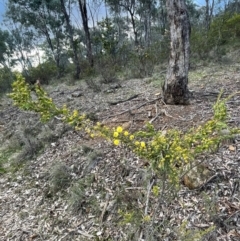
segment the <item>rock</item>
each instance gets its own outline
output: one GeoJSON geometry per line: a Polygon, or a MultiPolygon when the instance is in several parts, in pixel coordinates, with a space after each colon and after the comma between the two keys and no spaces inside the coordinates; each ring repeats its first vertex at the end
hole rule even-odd
{"type": "Polygon", "coordinates": [[[190,170],[183,176],[183,184],[189,188],[190,190],[199,188],[200,187],[213,175],[212,171],[204,164],[200,163],[202,164],[193,163],[192,166],[195,166],[191,169],[190,165],[188,165],[186,166],[186,170],[190,170]]]}
{"type": "Polygon", "coordinates": [[[82,92],[79,91],[77,92],[72,93],[72,97],[77,98],[75,97],[79,97],[83,95],[82,92]]]}

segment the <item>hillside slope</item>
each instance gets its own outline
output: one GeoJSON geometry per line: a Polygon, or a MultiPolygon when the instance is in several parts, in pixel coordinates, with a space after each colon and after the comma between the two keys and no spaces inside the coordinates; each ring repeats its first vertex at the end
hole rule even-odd
{"type": "MultiPolygon", "coordinates": [[[[205,240],[240,240],[240,138],[237,136],[221,145],[216,153],[201,155],[197,161],[202,162],[211,172],[210,177],[196,189],[190,189],[181,182],[180,189],[171,193],[166,189],[156,197],[148,195],[154,182],[159,184],[146,161],[138,157],[123,146],[116,146],[104,140],[90,138],[84,133],[76,131],[55,119],[46,124],[41,124],[36,113],[24,112],[12,106],[9,99],[3,98],[0,108],[0,144],[2,168],[7,172],[0,173],[0,240],[7,240],[149,240],[201,240],[200,235],[205,240]],[[152,218],[143,220],[147,213],[152,218]]],[[[159,96],[160,86],[157,78],[129,80],[102,86],[102,92],[94,92],[83,82],[70,86],[63,84],[45,87],[47,91],[59,106],[65,103],[71,108],[87,113],[93,121],[97,120],[109,126],[123,126],[130,131],[143,129],[147,121],[151,121],[157,130],[180,129],[184,131],[204,123],[212,116],[212,106],[222,88],[225,96],[240,90],[240,65],[236,65],[200,67],[189,73],[190,89],[192,93],[191,104],[187,106],[173,106],[165,105],[159,96]]],[[[240,94],[236,96],[228,102],[229,118],[229,125],[240,127],[240,94]]]]}

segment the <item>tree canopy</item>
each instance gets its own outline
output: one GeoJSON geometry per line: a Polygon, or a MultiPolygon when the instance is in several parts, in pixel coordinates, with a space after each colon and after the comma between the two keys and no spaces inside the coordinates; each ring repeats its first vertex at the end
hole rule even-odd
{"type": "MultiPolygon", "coordinates": [[[[151,75],[153,66],[167,61],[170,49],[169,21],[167,17],[166,1],[132,0],[108,0],[103,3],[90,0],[80,1],[32,0],[34,1],[11,0],[7,1],[7,10],[5,16],[5,26],[1,33],[1,65],[9,65],[10,56],[18,54],[15,62],[22,65],[23,69],[33,68],[28,57],[31,49],[44,49],[46,61],[49,61],[56,66],[59,77],[68,71],[68,62],[63,59],[67,58],[74,63],[76,73],[81,71],[81,75],[93,73],[113,62],[118,66],[118,71],[127,66],[134,77],[143,77],[151,75]]],[[[240,9],[238,1],[205,1],[205,5],[198,6],[195,1],[185,0],[191,27],[190,41],[192,58],[206,59],[208,53],[213,52],[218,60],[222,44],[231,44],[239,38],[239,15],[240,9]]]]}

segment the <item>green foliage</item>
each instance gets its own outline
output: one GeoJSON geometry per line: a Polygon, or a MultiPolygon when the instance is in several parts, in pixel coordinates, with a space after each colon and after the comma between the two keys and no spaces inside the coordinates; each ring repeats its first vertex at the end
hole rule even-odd
{"type": "Polygon", "coordinates": [[[118,211],[119,216],[121,217],[122,221],[120,221],[120,225],[124,225],[128,224],[133,223],[134,220],[136,220],[135,214],[136,216],[136,212],[132,211],[130,212],[122,211],[120,208],[118,211]]]}
{"type": "Polygon", "coordinates": [[[102,78],[102,82],[106,84],[114,82],[117,78],[118,65],[114,58],[110,55],[103,55],[100,59],[98,63],[96,63],[97,72],[99,73],[102,78]]]}
{"type": "Polygon", "coordinates": [[[193,28],[191,32],[190,40],[191,44],[191,50],[192,56],[204,59],[208,56],[209,56],[209,52],[213,47],[211,43],[210,45],[208,39],[206,31],[204,30],[198,29],[193,28]]]}
{"type": "Polygon", "coordinates": [[[0,29],[0,64],[6,67],[6,66],[10,65],[10,66],[12,65],[12,61],[9,59],[12,57],[14,50],[13,40],[11,36],[8,31],[4,30],[4,31],[0,29]]]}
{"type": "Polygon", "coordinates": [[[122,67],[121,70],[122,70],[124,75],[128,78],[140,78],[149,77],[153,75],[155,67],[159,64],[164,63],[167,59],[167,58],[169,51],[168,45],[167,45],[165,40],[161,41],[157,41],[149,46],[150,47],[133,47],[128,45],[124,45],[120,48],[118,53],[119,55],[117,61],[122,67]]]}
{"type": "Polygon", "coordinates": [[[53,61],[48,61],[38,65],[37,67],[33,67],[28,70],[28,76],[26,76],[26,81],[29,83],[34,83],[39,79],[42,85],[43,84],[48,84],[51,79],[56,76],[57,76],[58,72],[56,65],[53,61]]]}
{"type": "Polygon", "coordinates": [[[230,35],[231,36],[237,38],[235,37],[240,37],[240,14],[233,14],[235,15],[231,17],[231,18],[226,21],[226,27],[228,28],[228,32],[230,35]]]}
{"type": "Polygon", "coordinates": [[[101,43],[102,47],[102,53],[108,55],[112,56],[115,55],[118,41],[117,40],[117,32],[110,18],[106,18],[100,22],[98,22],[98,25],[100,29],[100,33],[99,35],[95,37],[95,42],[97,42],[101,43]]]}
{"type": "Polygon", "coordinates": [[[70,190],[69,207],[72,212],[76,215],[82,213],[90,212],[89,211],[90,209],[95,214],[100,212],[99,203],[98,205],[97,198],[94,196],[90,196],[86,194],[88,190],[91,186],[94,180],[94,176],[90,175],[84,177],[72,186],[70,190]]]}
{"type": "Polygon", "coordinates": [[[96,69],[90,65],[88,60],[84,59],[86,60],[82,60],[81,63],[81,76],[82,78],[86,78],[86,80],[89,78],[97,76],[96,75],[96,69]]]}
{"type": "Polygon", "coordinates": [[[219,58],[226,54],[225,47],[226,45],[238,40],[240,33],[239,23],[240,21],[240,15],[238,14],[233,15],[228,12],[223,12],[214,18],[210,26],[209,31],[203,28],[195,27],[192,28],[191,37],[191,51],[193,56],[198,55],[201,59],[205,59],[210,57],[219,58]]]}
{"type": "Polygon", "coordinates": [[[37,96],[37,100],[33,100],[32,98],[30,86],[26,83],[24,79],[21,75],[17,75],[17,80],[12,84],[13,92],[8,96],[13,99],[14,103],[18,105],[20,107],[25,110],[33,110],[39,113],[42,121],[47,121],[52,117],[61,113],[62,113],[63,110],[58,109],[53,102],[51,98],[48,97],[46,92],[39,86],[36,83],[35,93],[37,96]]]}
{"type": "Polygon", "coordinates": [[[16,74],[12,72],[9,68],[5,67],[4,68],[0,68],[0,96],[3,92],[4,93],[10,90],[11,88],[11,86],[13,82],[16,78],[16,74]]]}
{"type": "Polygon", "coordinates": [[[215,229],[215,226],[210,227],[205,229],[206,230],[200,230],[187,228],[187,221],[184,221],[178,229],[177,231],[178,235],[178,240],[191,241],[199,241],[204,239],[202,238],[211,232],[215,229]]]}
{"type": "Polygon", "coordinates": [[[52,167],[50,173],[50,185],[51,191],[54,193],[58,193],[56,192],[61,191],[68,187],[70,187],[69,186],[71,182],[71,176],[67,166],[65,164],[59,163],[52,167]]]}
{"type": "Polygon", "coordinates": [[[8,149],[1,150],[0,155],[0,174],[5,173],[7,171],[5,167],[4,168],[4,164],[6,164],[9,159],[10,158],[12,154],[14,154],[16,150],[10,148],[6,148],[8,149]]]}
{"type": "Polygon", "coordinates": [[[158,58],[154,53],[151,48],[144,48],[138,47],[136,50],[131,52],[129,64],[132,67],[130,67],[132,74],[133,77],[143,78],[144,77],[148,77],[152,75],[155,65],[158,59],[158,58]]]}
{"type": "Polygon", "coordinates": [[[59,1],[42,1],[34,0],[30,1],[14,0],[10,0],[7,4],[6,18],[14,28],[11,33],[14,37],[15,51],[21,53],[21,63],[24,64],[24,68],[28,70],[29,64],[29,59],[24,56],[23,52],[29,53],[32,48],[39,44],[39,39],[45,39],[46,41],[47,48],[56,64],[60,75],[62,70],[61,62],[62,52],[66,43],[68,36],[66,33],[67,28],[65,28],[64,22],[64,16],[62,10],[61,5],[59,1]]]}

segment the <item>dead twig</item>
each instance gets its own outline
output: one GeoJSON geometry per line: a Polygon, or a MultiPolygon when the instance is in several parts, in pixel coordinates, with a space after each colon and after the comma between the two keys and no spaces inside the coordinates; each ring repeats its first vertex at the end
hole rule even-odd
{"type": "MultiPolygon", "coordinates": [[[[144,215],[146,217],[148,213],[149,202],[150,194],[150,193],[155,182],[155,179],[153,179],[152,182],[150,181],[148,186],[147,195],[145,208],[144,215]]],[[[138,240],[142,240],[143,233],[141,230],[140,235],[138,240]]]]}
{"type": "Polygon", "coordinates": [[[104,216],[105,213],[109,202],[109,193],[107,193],[106,196],[106,201],[101,214],[100,219],[100,223],[102,224],[104,216]]]}
{"type": "Polygon", "coordinates": [[[200,191],[203,187],[204,189],[204,185],[205,186],[219,175],[217,172],[216,174],[215,174],[212,176],[200,186],[198,188],[200,191]]]}
{"type": "Polygon", "coordinates": [[[127,99],[123,100],[121,100],[113,102],[107,102],[111,105],[116,105],[120,103],[123,103],[138,97],[139,95],[140,94],[136,94],[132,96],[127,99]]]}
{"type": "Polygon", "coordinates": [[[136,106],[124,111],[113,115],[110,115],[106,118],[110,118],[118,116],[128,112],[130,112],[135,109],[138,109],[146,105],[161,99],[163,97],[161,97],[151,100],[148,101],[138,106],[136,106]]]}
{"type": "Polygon", "coordinates": [[[150,120],[149,122],[150,124],[155,120],[157,119],[160,114],[159,112],[158,114],[158,107],[157,102],[155,105],[156,113],[155,117],[150,120]]]}

